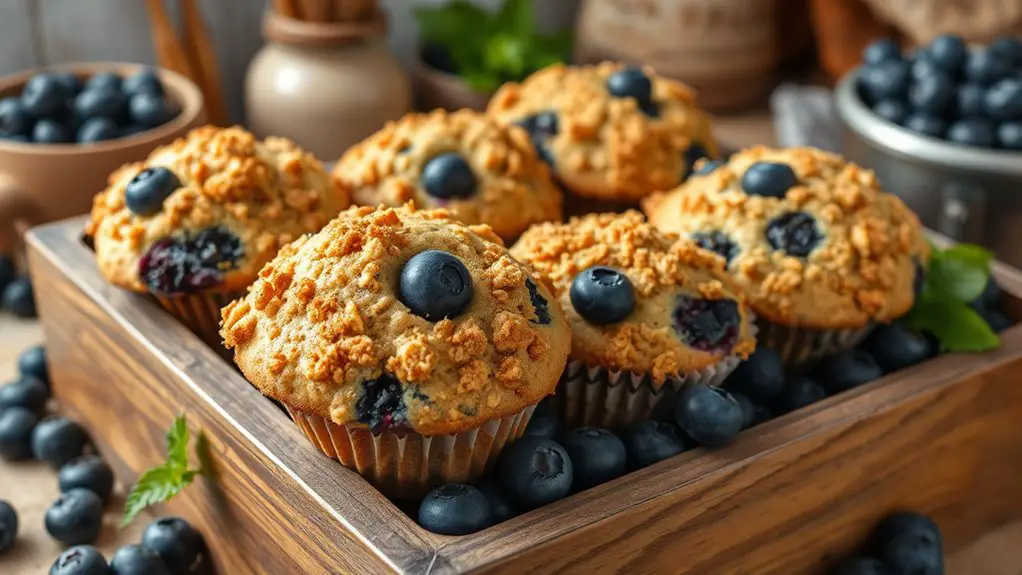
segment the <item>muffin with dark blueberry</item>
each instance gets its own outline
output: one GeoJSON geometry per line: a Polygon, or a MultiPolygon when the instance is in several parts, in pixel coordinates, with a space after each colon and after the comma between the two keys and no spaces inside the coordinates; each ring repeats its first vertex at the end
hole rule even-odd
{"type": "Polygon", "coordinates": [[[848,162],[837,155],[810,148],[776,149],[757,147],[733,155],[728,162],[694,178],[673,191],[651,197],[643,204],[650,222],[662,230],[678,234],[725,257],[730,274],[745,293],[759,321],[759,344],[779,351],[787,365],[801,364],[856,346],[876,323],[887,323],[907,313],[914,303],[914,284],[928,261],[929,249],[916,216],[897,197],[882,190],[873,172],[848,162]]]}
{"type": "Polygon", "coordinates": [[[501,127],[485,116],[469,110],[454,112],[437,111],[427,114],[412,114],[392,123],[345,153],[333,170],[333,178],[341,187],[350,192],[354,202],[361,205],[401,206],[412,200],[420,208],[443,208],[466,224],[487,224],[505,240],[515,239],[532,223],[561,219],[562,193],[550,179],[548,167],[538,158],[526,132],[518,127],[501,127]]]}
{"type": "Polygon", "coordinates": [[[522,435],[537,402],[554,391],[570,347],[570,329],[557,302],[526,266],[515,261],[489,227],[462,225],[444,210],[418,211],[409,207],[350,208],[315,235],[302,237],[286,247],[264,268],[246,296],[223,309],[222,336],[241,370],[255,387],[287,408],[298,426],[324,453],[356,471],[390,497],[420,497],[435,485],[473,481],[492,465],[505,444],[522,435]]]}
{"type": "Polygon", "coordinates": [[[261,267],[284,245],[302,235],[317,231],[350,204],[346,195],[332,183],[319,161],[281,137],[261,141],[239,127],[222,129],[209,126],[194,130],[185,137],[156,150],[143,162],[126,165],[110,176],[108,188],[96,196],[86,235],[92,238],[100,270],[111,283],[123,288],[155,296],[163,306],[201,336],[219,346],[218,326],[220,308],[254,282],[261,267]]]}
{"type": "Polygon", "coordinates": [[[696,105],[694,92],[683,84],[658,76],[648,69],[607,62],[598,65],[574,67],[555,65],[536,72],[521,83],[507,83],[493,96],[487,112],[503,124],[519,124],[528,131],[541,157],[550,164],[557,179],[570,193],[568,210],[573,214],[637,205],[639,200],[653,191],[670,189],[686,179],[699,159],[704,157],[717,158],[718,148],[711,134],[709,116],[696,105]]]}
{"type": "Polygon", "coordinates": [[[630,211],[623,214],[600,214],[571,219],[567,224],[541,224],[530,228],[512,248],[512,255],[533,266],[550,286],[566,313],[572,332],[572,351],[556,395],[564,419],[571,426],[624,427],[660,411],[684,384],[717,385],[756,347],[751,314],[724,268],[724,260],[691,244],[682,244],[643,221],[641,213],[630,211]]]}

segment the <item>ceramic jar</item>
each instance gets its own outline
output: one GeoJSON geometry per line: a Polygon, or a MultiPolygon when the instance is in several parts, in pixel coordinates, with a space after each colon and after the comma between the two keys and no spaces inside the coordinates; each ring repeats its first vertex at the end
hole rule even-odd
{"type": "Polygon", "coordinates": [[[246,119],[248,128],[259,137],[282,136],[289,138],[324,161],[334,161],[347,149],[381,128],[386,122],[399,118],[411,110],[411,92],[408,78],[384,42],[386,23],[382,13],[364,21],[326,23],[299,21],[269,11],[264,18],[264,33],[268,42],[252,60],[247,73],[245,91],[246,119]]]}
{"type": "Polygon", "coordinates": [[[576,60],[583,63],[593,63],[604,60],[616,60],[651,65],[661,74],[683,81],[698,91],[700,104],[707,109],[718,110],[739,108],[763,102],[776,83],[776,72],[780,57],[777,9],[778,0],[585,0],[582,5],[577,27],[576,60]]]}

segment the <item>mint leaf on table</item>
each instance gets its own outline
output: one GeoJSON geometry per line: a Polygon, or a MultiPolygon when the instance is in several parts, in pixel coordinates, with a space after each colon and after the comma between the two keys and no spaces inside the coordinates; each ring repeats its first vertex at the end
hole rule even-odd
{"type": "MultiPolygon", "coordinates": [[[[195,477],[206,472],[205,461],[202,469],[190,468],[188,453],[188,446],[191,436],[187,426],[186,416],[182,414],[174,422],[166,435],[167,459],[163,464],[154,467],[143,473],[128,495],[121,527],[127,526],[147,507],[168,501],[193,482],[195,477]]],[[[197,441],[197,447],[205,445],[205,436],[200,432],[197,441]]],[[[198,455],[201,461],[204,455],[200,449],[198,455]]]]}

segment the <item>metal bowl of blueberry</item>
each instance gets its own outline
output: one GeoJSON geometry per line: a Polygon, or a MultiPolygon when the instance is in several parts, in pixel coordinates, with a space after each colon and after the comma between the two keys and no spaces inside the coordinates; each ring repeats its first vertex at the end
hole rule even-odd
{"type": "Polygon", "coordinates": [[[903,198],[925,225],[960,241],[986,245],[996,250],[1000,258],[1022,266],[1022,101],[1022,41],[1004,37],[988,45],[970,47],[955,35],[944,35],[908,54],[891,40],[878,40],[864,50],[862,66],[845,76],[836,88],[836,107],[845,129],[844,154],[851,160],[875,171],[887,189],[903,198]]]}

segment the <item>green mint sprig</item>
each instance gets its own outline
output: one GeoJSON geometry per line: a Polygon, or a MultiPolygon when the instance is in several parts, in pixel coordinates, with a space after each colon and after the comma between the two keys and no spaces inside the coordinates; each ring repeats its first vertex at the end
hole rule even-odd
{"type": "Polygon", "coordinates": [[[127,526],[147,507],[168,501],[193,482],[197,475],[208,475],[208,444],[203,433],[199,432],[196,443],[196,457],[202,463],[198,469],[189,466],[188,447],[191,437],[186,421],[186,417],[183,413],[174,422],[166,435],[167,461],[144,472],[127,497],[121,527],[127,526]]]}
{"type": "Polygon", "coordinates": [[[929,332],[937,338],[943,350],[954,352],[980,352],[994,349],[1000,345],[999,337],[976,311],[968,305],[982,294],[990,278],[990,264],[994,254],[978,245],[958,244],[943,250],[933,247],[928,270],[921,293],[907,316],[908,325],[914,330],[929,332]]]}

